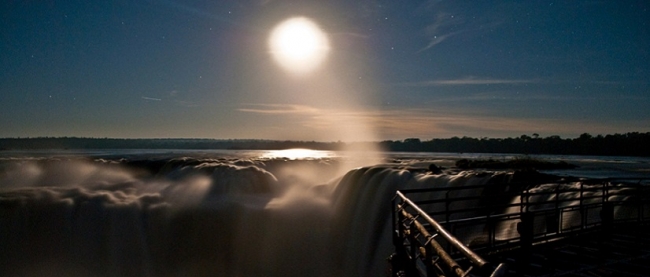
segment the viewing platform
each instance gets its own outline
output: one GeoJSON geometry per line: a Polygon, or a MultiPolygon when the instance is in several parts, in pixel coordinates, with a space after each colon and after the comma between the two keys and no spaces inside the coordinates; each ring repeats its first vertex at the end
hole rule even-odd
{"type": "Polygon", "coordinates": [[[601,228],[592,232],[566,237],[560,240],[539,244],[527,250],[517,249],[484,256],[488,260],[511,265],[510,273],[514,276],[648,276],[650,268],[650,224],[633,224],[629,223],[616,226],[610,230],[606,231],[601,228]]]}
{"type": "Polygon", "coordinates": [[[647,276],[650,271],[650,205],[650,179],[599,179],[595,180],[575,180],[550,184],[507,184],[525,189],[491,195],[489,186],[470,186],[447,188],[404,190],[397,192],[393,201],[393,241],[396,252],[389,258],[392,276],[647,276]],[[500,201],[488,201],[492,198],[513,199],[508,205],[500,201]]]}

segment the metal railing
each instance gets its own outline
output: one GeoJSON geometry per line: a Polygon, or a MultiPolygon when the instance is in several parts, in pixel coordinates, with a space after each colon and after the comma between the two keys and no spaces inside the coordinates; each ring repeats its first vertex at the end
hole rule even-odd
{"type": "Polygon", "coordinates": [[[510,186],[522,188],[513,192],[490,191],[488,186],[497,186],[505,184],[496,184],[447,188],[415,189],[398,191],[393,201],[393,241],[396,251],[391,259],[394,276],[444,276],[448,275],[465,276],[469,274],[497,276],[505,271],[505,266],[501,264],[495,267],[484,260],[477,253],[489,254],[509,249],[530,247],[535,244],[559,239],[582,232],[588,232],[602,227],[606,229],[618,223],[650,221],[650,186],[647,179],[599,179],[561,182],[549,184],[506,184],[510,186]]]}
{"type": "MultiPolygon", "coordinates": [[[[396,253],[393,257],[393,271],[396,276],[403,274],[409,276],[421,275],[430,276],[445,276],[449,273],[459,276],[466,276],[475,267],[485,269],[488,263],[466,246],[459,241],[437,222],[399,191],[397,191],[395,200],[396,214],[393,218],[395,228],[394,239],[394,244],[402,247],[396,247],[396,253]],[[470,260],[473,265],[466,269],[462,268],[451,256],[436,239],[438,235],[470,260]],[[435,233],[430,233],[424,225],[418,221],[418,217],[422,218],[428,225],[432,227],[435,233]],[[408,208],[415,210],[415,215],[408,212],[408,208]],[[422,266],[425,272],[420,272],[422,266]]],[[[493,272],[500,272],[502,267],[498,266],[493,272]]]]}

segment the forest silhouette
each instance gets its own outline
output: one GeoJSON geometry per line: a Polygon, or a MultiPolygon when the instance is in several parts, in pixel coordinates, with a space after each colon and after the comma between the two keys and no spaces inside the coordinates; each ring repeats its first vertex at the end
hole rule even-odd
{"type": "Polygon", "coordinates": [[[0,150],[72,149],[220,149],[243,150],[273,150],[295,148],[306,148],[318,150],[355,149],[373,149],[377,146],[386,151],[413,152],[491,153],[544,154],[569,155],[637,156],[650,156],[650,133],[629,132],[624,134],[602,135],[593,135],[585,133],[576,138],[562,138],[556,135],[541,138],[538,134],[524,135],[513,138],[478,138],[466,137],[438,138],[427,140],[422,140],[418,138],[409,138],[402,140],[389,140],[378,142],[340,142],[295,141],[236,139],[196,139],[176,138],[130,139],[108,138],[66,137],[6,138],[0,138],[0,150]]]}

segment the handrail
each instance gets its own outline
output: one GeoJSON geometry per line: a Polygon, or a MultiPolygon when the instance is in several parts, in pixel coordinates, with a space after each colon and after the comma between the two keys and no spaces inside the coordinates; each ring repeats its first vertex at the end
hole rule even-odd
{"type": "MultiPolygon", "coordinates": [[[[650,186],[647,178],[609,178],[599,179],[568,180],[557,182],[529,184],[526,188],[542,184],[558,185],[542,190],[523,189],[516,193],[499,194],[499,197],[518,197],[519,201],[508,203],[486,203],[471,208],[458,206],[452,209],[452,204],[484,199],[486,195],[466,196],[464,192],[457,196],[451,196],[448,192],[486,188],[486,185],[478,185],[443,188],[422,188],[397,191],[393,199],[395,210],[393,214],[394,228],[404,228],[395,230],[394,242],[396,247],[405,247],[401,251],[413,262],[421,259],[427,267],[427,273],[420,272],[420,275],[431,276],[429,265],[433,263],[437,268],[434,274],[443,274],[437,262],[442,261],[448,268],[448,274],[465,277],[474,266],[485,273],[489,263],[475,252],[488,253],[522,247],[562,238],[575,233],[587,231],[599,226],[606,227],[615,224],[634,221],[648,221],[647,205],[643,206],[644,199],[650,199],[650,186]],[[476,244],[473,251],[452,234],[461,228],[484,225],[488,233],[487,243],[476,244]],[[518,235],[496,239],[497,226],[502,222],[516,222],[518,235]],[[414,201],[405,195],[440,192],[441,198],[414,201]],[[629,206],[637,211],[630,216],[614,217],[614,207],[629,206]],[[546,223],[546,228],[539,232],[533,229],[533,221],[541,220],[546,223]],[[473,266],[465,271],[457,264],[458,259],[470,262],[473,266]],[[433,238],[441,238],[446,241],[444,250],[433,238]],[[641,197],[633,201],[625,200],[628,196],[641,197]],[[425,207],[436,207],[435,211],[425,211],[425,207]],[[431,259],[433,254],[436,260],[432,262],[425,259],[431,259]],[[518,212],[506,211],[514,207],[518,212]],[[400,224],[396,224],[396,217],[400,218],[400,224]],[[560,186],[573,183],[577,186],[560,186]],[[406,249],[410,249],[412,253],[408,254],[406,249]],[[429,231],[435,232],[432,236],[429,231]]],[[[492,274],[504,271],[504,265],[500,264],[492,274]]]]}
{"type": "Polygon", "coordinates": [[[448,233],[445,229],[432,218],[429,216],[409,199],[404,196],[400,191],[397,191],[396,194],[398,196],[418,213],[418,215],[424,218],[427,222],[433,226],[438,234],[441,235],[464,255],[471,260],[471,262],[479,267],[482,267],[488,263],[452,235],[448,233]]]}
{"type": "MultiPolygon", "coordinates": [[[[436,235],[431,235],[422,224],[417,221],[415,217],[411,215],[402,209],[401,211],[403,216],[404,216],[408,219],[413,221],[413,223],[420,233],[426,238],[428,238],[428,243],[434,250],[441,260],[443,260],[449,269],[454,272],[458,276],[464,276],[466,272],[462,270],[456,262],[443,248],[439,243],[432,239],[436,235]]],[[[420,250],[422,254],[426,255],[426,251],[420,250]]]]}
{"type": "MultiPolygon", "coordinates": [[[[449,273],[459,277],[467,276],[471,270],[475,267],[483,271],[487,268],[488,262],[470,249],[460,241],[410,199],[405,196],[402,192],[396,190],[396,194],[393,199],[396,210],[394,212],[399,214],[399,224],[395,220],[395,215],[393,218],[394,227],[398,228],[394,234],[394,242],[396,247],[397,253],[403,253],[412,264],[408,276],[419,274],[412,273],[417,271],[415,261],[420,257],[425,264],[427,270],[427,274],[419,273],[428,276],[434,274],[440,276],[445,276],[444,272],[438,264],[439,260],[443,262],[449,273]],[[472,265],[466,271],[461,267],[452,256],[435,238],[441,238],[445,240],[449,246],[454,248],[466,258],[472,265]],[[436,233],[432,235],[429,231],[418,219],[420,219],[431,227],[436,233]],[[412,251],[410,255],[406,254],[405,242],[408,242],[408,248],[412,251]],[[405,210],[409,208],[414,211],[414,216],[405,210]],[[418,237],[426,241],[423,243],[419,241],[418,237]],[[410,222],[404,226],[403,222],[410,222]],[[397,199],[401,203],[396,203],[397,199]],[[398,250],[401,246],[402,251],[398,250]]],[[[491,276],[502,276],[505,271],[505,265],[501,264],[492,272],[491,276]]],[[[394,276],[402,276],[397,273],[394,276]]]]}

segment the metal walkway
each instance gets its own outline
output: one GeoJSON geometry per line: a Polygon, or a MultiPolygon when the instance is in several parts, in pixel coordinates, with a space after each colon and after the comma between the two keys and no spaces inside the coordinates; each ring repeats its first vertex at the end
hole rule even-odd
{"type": "Polygon", "coordinates": [[[628,224],[623,224],[609,231],[600,230],[534,246],[526,252],[518,249],[485,257],[489,260],[506,263],[513,266],[508,271],[509,275],[526,276],[650,276],[650,225],[628,224]]]}
{"type": "Polygon", "coordinates": [[[647,180],[619,180],[601,179],[562,182],[550,184],[506,184],[520,189],[514,192],[493,189],[497,185],[407,190],[397,192],[393,202],[393,241],[396,253],[390,258],[393,276],[649,276],[650,258],[650,221],[650,185],[647,180]]]}

